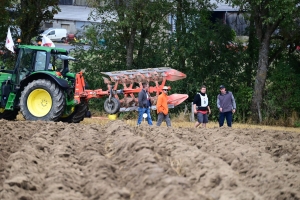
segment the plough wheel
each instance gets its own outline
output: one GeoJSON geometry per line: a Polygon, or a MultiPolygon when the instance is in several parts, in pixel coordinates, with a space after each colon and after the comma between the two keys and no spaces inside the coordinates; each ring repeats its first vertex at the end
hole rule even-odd
{"type": "Polygon", "coordinates": [[[115,113],[119,112],[120,108],[120,104],[119,100],[113,97],[111,97],[109,101],[109,98],[106,99],[104,103],[104,109],[107,113],[111,114],[115,114],[115,113]]]}

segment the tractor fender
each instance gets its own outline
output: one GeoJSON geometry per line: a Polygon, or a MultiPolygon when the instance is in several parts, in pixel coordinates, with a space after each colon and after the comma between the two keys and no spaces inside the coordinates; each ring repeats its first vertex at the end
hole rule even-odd
{"type": "Polygon", "coordinates": [[[67,80],[59,78],[54,75],[44,72],[38,72],[33,74],[32,74],[26,78],[26,79],[21,82],[21,88],[25,87],[28,83],[34,81],[32,80],[42,79],[46,79],[54,82],[58,84],[61,88],[66,89],[70,87],[67,80]]]}

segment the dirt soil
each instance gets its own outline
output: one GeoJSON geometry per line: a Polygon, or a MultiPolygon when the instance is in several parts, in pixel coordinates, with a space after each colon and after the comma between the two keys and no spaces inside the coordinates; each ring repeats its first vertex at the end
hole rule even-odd
{"type": "Polygon", "coordinates": [[[7,200],[17,199],[22,200],[80,200],[93,199],[114,200],[123,199],[146,200],[174,200],[178,199],[191,200],[228,199],[232,200],[253,199],[300,199],[300,133],[252,129],[209,128],[205,129],[183,128],[151,127],[144,125],[137,127],[132,127],[121,121],[113,121],[104,126],[98,125],[72,124],[48,122],[10,121],[0,120],[0,199],[7,200]]]}

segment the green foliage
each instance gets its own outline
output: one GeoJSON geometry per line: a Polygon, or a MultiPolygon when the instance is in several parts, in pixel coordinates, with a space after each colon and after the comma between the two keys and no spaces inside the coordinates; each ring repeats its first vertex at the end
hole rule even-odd
{"type": "MultiPolygon", "coordinates": [[[[1,15],[0,20],[0,50],[4,49],[5,41],[6,38],[9,25],[12,25],[12,21],[13,21],[10,16],[11,2],[10,0],[1,0],[0,7],[0,11],[1,15]]],[[[12,35],[14,35],[14,33],[11,29],[12,35]]]]}
{"type": "Polygon", "coordinates": [[[251,103],[252,98],[253,94],[253,90],[252,88],[245,85],[245,83],[241,83],[243,84],[238,85],[236,91],[235,93],[234,91],[234,95],[236,102],[237,106],[237,110],[235,115],[233,116],[237,119],[235,120],[241,122],[246,122],[246,118],[249,117],[250,112],[250,108],[249,106],[251,103]]]}
{"type": "MultiPolygon", "coordinates": [[[[42,25],[42,22],[46,22],[53,19],[54,14],[57,14],[60,10],[58,6],[59,0],[35,1],[37,0],[23,0],[19,1],[15,0],[2,0],[0,6],[1,19],[0,20],[0,38],[4,39],[6,36],[8,27],[10,27],[12,36],[15,41],[20,38],[23,44],[30,44],[32,38],[38,35],[38,31],[42,25]]],[[[3,48],[4,44],[0,43],[0,48],[3,48]]]]}
{"type": "Polygon", "coordinates": [[[254,92],[251,109],[252,109],[252,117],[254,121],[262,121],[260,116],[263,98],[263,92],[265,88],[267,77],[267,70],[274,60],[278,59],[285,50],[288,45],[290,46],[290,52],[294,50],[296,45],[299,44],[300,38],[300,29],[298,20],[300,16],[299,7],[299,0],[250,0],[218,0],[222,2],[230,3],[234,6],[238,6],[241,11],[249,13],[249,18],[256,31],[256,36],[260,44],[258,62],[258,67],[255,69],[257,73],[254,84],[254,92]],[[272,44],[274,40],[277,44],[272,44]]]}
{"type": "Polygon", "coordinates": [[[299,67],[300,61],[299,56],[296,52],[296,54],[286,54],[281,59],[274,63],[270,71],[270,77],[268,80],[265,93],[264,110],[264,117],[277,119],[290,117],[293,111],[300,112],[300,91],[297,89],[300,83],[300,72],[299,67]]]}
{"type": "Polygon", "coordinates": [[[2,56],[1,60],[0,61],[0,67],[4,67],[4,69],[9,70],[15,69],[14,68],[16,59],[16,55],[11,52],[7,50],[3,51],[5,52],[2,56]]]}
{"type": "MultiPolygon", "coordinates": [[[[127,54],[128,56],[128,43],[132,28],[135,28],[137,34],[134,36],[134,49],[132,53],[133,60],[131,68],[142,68],[166,66],[174,68],[184,73],[188,76],[185,80],[166,83],[172,87],[171,93],[182,93],[190,95],[188,100],[171,111],[173,114],[180,113],[187,105],[190,109],[191,102],[202,84],[206,85],[212,111],[210,116],[210,120],[218,120],[218,110],[216,107],[216,99],[219,89],[219,84],[225,84],[227,89],[233,92],[237,103],[237,112],[234,116],[235,120],[245,122],[251,113],[250,107],[253,91],[254,79],[257,67],[259,40],[254,37],[252,37],[247,48],[236,40],[234,32],[227,26],[221,23],[212,24],[209,20],[210,14],[208,5],[203,9],[198,9],[186,1],[176,1],[174,5],[183,3],[184,7],[184,12],[177,10],[173,10],[176,16],[181,16],[180,20],[177,20],[176,32],[170,35],[162,28],[167,27],[164,21],[160,19],[154,22],[151,16],[148,12],[154,9],[153,4],[148,4],[147,10],[143,5],[139,11],[134,9],[130,10],[124,5],[115,8],[115,1],[107,1],[107,7],[98,8],[99,13],[105,17],[104,13],[114,10],[118,11],[119,20],[115,21],[103,20],[106,22],[100,26],[95,25],[89,28],[86,35],[89,40],[93,41],[90,49],[85,51],[78,45],[76,52],[81,61],[76,64],[76,70],[84,69],[86,74],[87,80],[90,84],[91,88],[107,88],[103,83],[101,72],[106,71],[112,71],[128,69],[127,54]],[[106,43],[104,47],[99,44],[99,39],[104,39],[106,43]]],[[[286,94],[282,97],[286,97],[291,101],[287,101],[287,105],[277,106],[277,112],[282,112],[284,107],[290,110],[298,109],[297,104],[297,99],[293,100],[294,95],[286,94]]],[[[264,108],[271,107],[277,104],[276,100],[277,96],[269,95],[264,108]]],[[[274,73],[269,81],[273,83],[268,85],[268,94],[274,94],[269,92],[276,89],[271,87],[274,83],[280,81],[276,79],[274,67],[274,73]]],[[[125,119],[130,118],[130,114],[125,113],[120,115],[125,119]]],[[[135,8],[140,1],[133,1],[132,7],[135,8]]],[[[276,65],[276,69],[280,71],[282,65],[276,65]]],[[[286,71],[288,75],[292,71],[286,71]]],[[[165,10],[160,13],[167,13],[165,10]]],[[[265,117],[268,109],[264,113],[265,117]]]]}
{"type": "MultiPolygon", "coordinates": [[[[95,6],[96,12],[91,17],[95,19],[101,19],[102,23],[101,27],[97,28],[103,33],[103,37],[108,43],[108,50],[113,46],[114,54],[119,53],[114,51],[120,50],[120,57],[117,54],[117,58],[121,64],[125,63],[126,68],[130,69],[133,67],[139,66],[139,68],[145,68],[144,64],[150,64],[158,59],[147,60],[151,62],[145,62],[148,54],[154,55],[161,53],[155,48],[161,46],[160,40],[153,41],[153,39],[157,37],[157,34],[164,34],[162,30],[167,23],[165,20],[165,16],[170,13],[171,5],[172,5],[169,1],[165,0],[152,1],[148,0],[133,0],[129,2],[125,1],[104,0],[100,2],[102,6],[95,6]]],[[[154,64],[158,64],[156,61],[154,64]]]]}
{"type": "MultiPolygon", "coordinates": [[[[245,74],[245,66],[248,60],[247,54],[242,44],[238,44],[230,45],[234,39],[234,32],[227,26],[221,23],[212,24],[209,20],[210,14],[209,10],[210,6],[202,3],[202,9],[185,1],[185,13],[180,13],[185,16],[181,21],[177,21],[178,26],[180,27],[179,32],[169,35],[164,27],[168,28],[165,20],[159,19],[155,21],[150,11],[155,10],[156,4],[147,4],[149,7],[140,7],[146,10],[138,9],[143,15],[133,19],[129,15],[137,14],[137,11],[127,11],[126,7],[116,8],[114,2],[108,1],[107,7],[97,7],[99,14],[103,13],[97,17],[102,16],[105,23],[88,28],[86,34],[87,39],[93,41],[89,50],[85,51],[78,45],[76,49],[76,57],[81,60],[74,66],[77,71],[84,69],[86,78],[91,88],[101,88],[106,89],[100,72],[122,70],[127,69],[126,54],[127,56],[127,44],[128,36],[121,30],[127,30],[126,27],[132,27],[133,21],[128,22],[129,19],[136,21],[138,34],[135,36],[133,56],[133,64],[132,68],[149,68],[165,66],[174,68],[186,74],[187,78],[183,80],[174,82],[166,82],[172,89],[170,94],[175,93],[189,94],[189,99],[171,111],[173,114],[179,114],[186,106],[190,107],[192,100],[202,84],[206,84],[211,107],[213,114],[209,117],[215,120],[218,118],[218,111],[216,108],[216,99],[219,89],[219,84],[226,84],[228,89],[233,89],[238,95],[237,102],[242,102],[244,107],[244,111],[247,112],[246,106],[242,95],[246,87],[237,87],[246,77],[252,74],[245,74]],[[105,13],[115,9],[126,11],[127,15],[128,19],[123,18],[118,21],[113,21],[105,20],[105,13]],[[102,37],[105,41],[105,48],[95,41],[102,37]],[[181,27],[185,27],[184,31],[181,27]]],[[[171,10],[161,10],[162,15],[171,10]]],[[[123,118],[128,118],[127,114],[122,114],[123,118]]],[[[139,1],[133,1],[135,4],[139,1]]],[[[173,10],[175,13],[179,11],[173,10]]]]}
{"type": "Polygon", "coordinates": [[[20,2],[15,0],[13,6],[16,11],[14,13],[13,18],[15,22],[15,24],[19,26],[21,30],[21,39],[22,43],[26,44],[30,44],[31,38],[32,38],[37,35],[39,30],[42,25],[42,22],[46,22],[53,19],[55,13],[56,15],[60,10],[58,6],[58,4],[59,0],[35,1],[37,0],[21,0],[20,2]]]}
{"type": "Polygon", "coordinates": [[[300,126],[300,121],[297,121],[294,123],[294,127],[299,128],[300,126]]]}

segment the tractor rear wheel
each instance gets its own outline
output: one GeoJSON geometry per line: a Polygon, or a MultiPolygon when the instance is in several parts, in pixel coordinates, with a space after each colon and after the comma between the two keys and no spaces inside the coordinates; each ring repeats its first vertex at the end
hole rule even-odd
{"type": "Polygon", "coordinates": [[[8,110],[4,110],[2,113],[0,110],[0,119],[11,120],[15,120],[18,114],[18,110],[14,110],[12,111],[8,110]]]}
{"type": "Polygon", "coordinates": [[[20,103],[20,110],[26,120],[30,120],[37,121],[35,120],[52,121],[57,121],[63,113],[65,106],[65,98],[64,93],[60,87],[54,83],[48,80],[42,79],[38,80],[35,80],[27,85],[24,89],[21,94],[20,103]]]}
{"type": "Polygon", "coordinates": [[[111,97],[109,101],[109,98],[106,99],[104,103],[104,109],[107,113],[112,114],[113,114],[117,113],[120,109],[120,104],[119,100],[113,97],[111,97]]]}
{"type": "Polygon", "coordinates": [[[86,103],[82,103],[80,104],[75,106],[74,112],[70,115],[69,116],[60,118],[60,121],[64,122],[73,123],[78,123],[84,120],[85,115],[88,109],[88,107],[86,103]]]}

